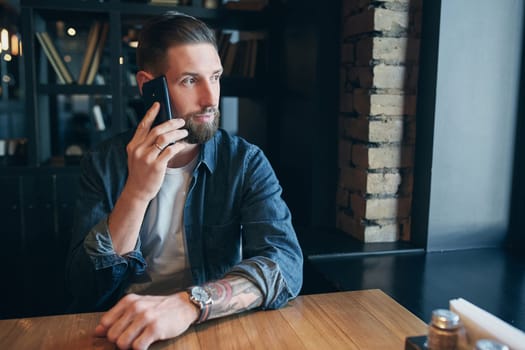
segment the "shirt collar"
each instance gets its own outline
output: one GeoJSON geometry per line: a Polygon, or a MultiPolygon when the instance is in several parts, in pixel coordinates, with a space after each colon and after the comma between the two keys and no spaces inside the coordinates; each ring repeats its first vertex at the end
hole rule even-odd
{"type": "Polygon", "coordinates": [[[202,164],[207,167],[210,173],[214,173],[217,165],[218,150],[218,146],[220,138],[221,130],[219,129],[214,135],[212,139],[203,144],[200,151],[200,157],[199,162],[196,168],[200,167],[202,164]]]}

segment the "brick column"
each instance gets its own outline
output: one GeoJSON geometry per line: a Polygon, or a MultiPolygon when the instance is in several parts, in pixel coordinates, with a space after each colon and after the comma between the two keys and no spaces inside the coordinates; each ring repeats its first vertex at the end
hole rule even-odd
{"type": "Polygon", "coordinates": [[[341,63],[341,82],[339,128],[339,176],[337,194],[337,228],[365,242],[387,242],[410,239],[410,218],[415,130],[416,97],[421,9],[421,0],[343,0],[343,37],[341,63]]]}

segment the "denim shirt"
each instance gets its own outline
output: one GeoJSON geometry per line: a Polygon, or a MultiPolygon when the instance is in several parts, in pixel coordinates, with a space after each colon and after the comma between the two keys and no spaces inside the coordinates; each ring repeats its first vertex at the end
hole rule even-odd
{"type": "MultiPolygon", "coordinates": [[[[281,197],[282,190],[268,160],[260,149],[239,137],[231,136],[220,129],[211,140],[202,145],[197,164],[194,170],[184,209],[184,223],[188,255],[194,284],[200,284],[223,277],[227,274],[245,277],[259,287],[263,295],[262,309],[279,308],[298,295],[302,284],[303,256],[291,220],[290,211],[281,197]]],[[[80,191],[76,205],[75,222],[66,271],[66,283],[75,301],[73,311],[105,310],[123,296],[127,287],[145,272],[146,264],[141,252],[140,238],[133,251],[121,256],[114,252],[108,228],[107,219],[122,191],[128,175],[126,146],[133,135],[132,131],[119,135],[103,143],[84,157],[81,167],[80,191]]]]}

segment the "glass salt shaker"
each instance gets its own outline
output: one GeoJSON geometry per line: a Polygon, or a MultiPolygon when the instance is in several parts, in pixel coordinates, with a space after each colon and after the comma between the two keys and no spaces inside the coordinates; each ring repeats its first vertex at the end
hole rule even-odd
{"type": "Polygon", "coordinates": [[[462,329],[462,327],[459,316],[455,313],[446,309],[437,309],[432,312],[431,322],[429,324],[427,341],[426,345],[428,349],[435,350],[453,350],[457,349],[458,343],[462,329]]]}

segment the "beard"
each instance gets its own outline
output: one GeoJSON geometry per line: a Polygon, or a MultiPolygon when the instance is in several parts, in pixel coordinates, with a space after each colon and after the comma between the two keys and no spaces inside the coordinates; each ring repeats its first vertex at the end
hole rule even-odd
{"type": "Polygon", "coordinates": [[[185,126],[181,129],[186,129],[188,132],[188,136],[181,140],[190,144],[202,144],[210,140],[214,135],[219,128],[219,124],[220,112],[218,108],[212,107],[208,107],[199,112],[195,112],[189,113],[181,117],[185,120],[185,126]],[[212,121],[203,123],[194,121],[194,117],[200,114],[214,114],[212,121]]]}

